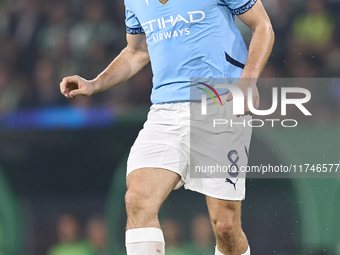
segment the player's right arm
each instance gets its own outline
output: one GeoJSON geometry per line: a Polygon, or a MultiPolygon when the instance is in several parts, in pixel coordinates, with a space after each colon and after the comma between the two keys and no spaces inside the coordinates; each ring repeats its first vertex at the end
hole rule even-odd
{"type": "Polygon", "coordinates": [[[71,99],[78,95],[88,96],[108,89],[126,81],[143,68],[150,60],[146,42],[146,37],[144,33],[138,34],[127,34],[127,46],[109,66],[93,80],[86,80],[76,75],[63,78],[62,82],[60,84],[61,93],[66,97],[71,99]]]}

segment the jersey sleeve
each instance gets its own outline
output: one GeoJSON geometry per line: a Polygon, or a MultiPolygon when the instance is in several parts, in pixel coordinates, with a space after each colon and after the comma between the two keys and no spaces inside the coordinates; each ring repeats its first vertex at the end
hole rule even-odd
{"type": "Polygon", "coordinates": [[[126,27],[126,32],[130,34],[137,34],[144,33],[144,31],[139,21],[133,12],[126,6],[125,9],[126,9],[125,11],[126,17],[125,21],[126,27]]]}
{"type": "Polygon", "coordinates": [[[240,15],[246,12],[252,8],[255,4],[258,1],[256,0],[218,0],[221,4],[226,5],[228,6],[231,11],[234,15],[240,15]]]}

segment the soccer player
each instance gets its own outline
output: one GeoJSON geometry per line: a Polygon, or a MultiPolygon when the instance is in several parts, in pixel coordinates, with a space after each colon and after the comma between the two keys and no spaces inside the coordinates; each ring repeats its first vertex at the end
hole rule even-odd
{"type": "MultiPolygon", "coordinates": [[[[245,188],[245,180],[209,178],[190,178],[188,171],[190,162],[189,147],[189,126],[188,122],[190,99],[190,78],[242,78],[235,85],[241,89],[245,96],[245,109],[247,114],[247,88],[252,87],[254,107],[258,108],[259,98],[256,82],[271,52],[274,40],[274,36],[270,20],[260,0],[125,0],[126,14],[127,46],[107,68],[93,80],[86,80],[78,76],[65,77],[60,85],[61,91],[67,98],[73,98],[79,95],[87,96],[100,92],[124,82],[134,75],[151,60],[153,75],[152,106],[145,124],[130,152],[127,169],[127,191],[125,196],[127,215],[126,247],[128,255],[164,255],[164,239],[157,216],[159,208],[170,192],[184,183],[185,187],[205,195],[217,243],[215,250],[216,255],[230,255],[251,254],[247,239],[241,228],[241,202],[244,198],[245,188]],[[249,55],[241,35],[235,23],[235,14],[252,29],[253,35],[249,48],[249,55]]],[[[225,144],[222,146],[233,150],[232,144],[237,144],[239,150],[239,156],[245,165],[247,150],[250,140],[243,139],[243,131],[234,130],[230,132],[220,132],[214,136],[225,144]],[[223,135],[229,135],[226,141],[223,135]]],[[[223,100],[232,101],[232,92],[223,100]]]]}

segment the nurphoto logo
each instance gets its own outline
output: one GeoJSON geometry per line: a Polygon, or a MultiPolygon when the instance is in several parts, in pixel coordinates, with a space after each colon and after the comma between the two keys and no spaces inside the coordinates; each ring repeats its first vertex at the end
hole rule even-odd
{"type": "MultiPolygon", "coordinates": [[[[223,104],[220,96],[215,89],[227,89],[232,92],[233,98],[232,102],[233,108],[233,115],[241,116],[245,114],[245,98],[241,89],[237,86],[226,84],[216,84],[215,88],[205,83],[199,83],[207,88],[197,88],[205,92],[201,96],[201,115],[207,115],[207,93],[211,98],[216,106],[217,104],[216,97],[222,107],[223,104]]],[[[306,116],[313,116],[304,105],[311,100],[311,95],[310,91],[304,88],[294,87],[281,87],[281,116],[287,116],[287,105],[294,105],[306,116]],[[291,93],[304,95],[302,98],[287,98],[291,93]]],[[[273,128],[276,122],[281,122],[282,127],[296,127],[298,124],[297,120],[293,119],[264,119],[266,120],[258,119],[250,119],[247,124],[245,120],[242,122],[236,122],[232,120],[220,119],[214,119],[214,128],[217,125],[233,124],[244,125],[248,124],[248,126],[255,127],[260,127],[264,126],[265,122],[269,122],[273,128]]],[[[250,112],[252,114],[260,116],[267,116],[272,114],[277,110],[279,102],[279,91],[277,87],[272,87],[272,104],[270,108],[266,110],[255,109],[253,105],[253,92],[252,88],[248,88],[247,104],[250,112]]]]}

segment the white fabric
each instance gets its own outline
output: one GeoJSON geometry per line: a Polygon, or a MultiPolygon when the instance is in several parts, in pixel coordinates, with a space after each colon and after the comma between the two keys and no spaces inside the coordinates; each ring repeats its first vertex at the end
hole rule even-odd
{"type": "Polygon", "coordinates": [[[224,255],[224,254],[220,252],[217,248],[217,245],[215,248],[215,255],[224,255]]]}
{"type": "MultiPolygon", "coordinates": [[[[217,245],[215,248],[215,255],[225,255],[223,254],[217,249],[217,245]]],[[[250,248],[248,245],[248,248],[246,252],[240,255],[250,255],[250,248]]]]}
{"type": "Polygon", "coordinates": [[[126,247],[127,255],[164,255],[165,253],[165,245],[159,242],[142,242],[140,243],[132,243],[127,245],[126,247]]]}
{"type": "MultiPolygon", "coordinates": [[[[215,106],[213,100],[208,100],[208,113],[206,117],[201,115],[201,104],[185,102],[180,103],[162,104],[153,105],[150,110],[148,118],[131,149],[127,166],[127,175],[134,170],[147,167],[167,169],[181,175],[181,180],[175,189],[180,187],[184,184],[185,188],[201,193],[208,196],[220,199],[237,201],[245,199],[245,175],[234,178],[227,172],[223,172],[218,175],[201,173],[197,176],[192,176],[196,166],[202,166],[206,165],[217,166],[229,166],[232,164],[231,160],[237,162],[237,167],[246,166],[248,162],[248,153],[251,135],[251,128],[247,126],[245,127],[240,124],[232,125],[219,125],[214,128],[211,124],[214,119],[227,119],[239,123],[246,123],[252,118],[249,116],[243,116],[237,119],[232,113],[232,102],[226,103],[215,106]],[[232,151],[237,151],[237,154],[228,155],[232,151]]],[[[221,100],[226,101],[226,96],[222,96],[221,100]]]]}
{"type": "Polygon", "coordinates": [[[163,233],[161,229],[155,228],[137,228],[135,229],[131,229],[126,231],[126,244],[144,242],[152,241],[155,242],[159,242],[165,244],[163,233]]]}
{"type": "Polygon", "coordinates": [[[241,255],[250,255],[251,253],[250,252],[250,248],[249,245],[247,251],[243,254],[241,255]]]}
{"type": "Polygon", "coordinates": [[[165,244],[162,230],[155,228],[140,228],[136,229],[126,230],[126,245],[127,255],[165,255],[165,244]]]}

